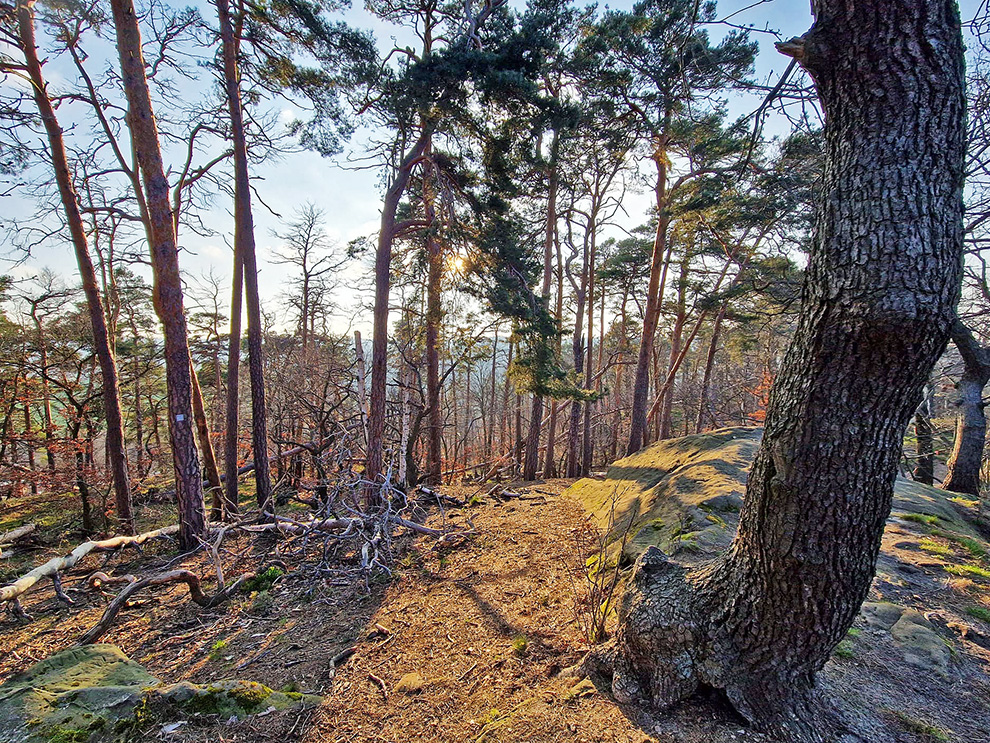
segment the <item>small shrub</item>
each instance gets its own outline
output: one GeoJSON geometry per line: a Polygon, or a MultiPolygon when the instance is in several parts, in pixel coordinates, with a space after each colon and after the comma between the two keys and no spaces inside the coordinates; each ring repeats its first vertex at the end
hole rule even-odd
{"type": "Polygon", "coordinates": [[[843,639],[836,647],[834,651],[834,655],[843,659],[852,659],[855,655],[852,642],[848,639],[843,639]]]}
{"type": "Polygon", "coordinates": [[[254,596],[250,609],[251,613],[264,615],[270,612],[275,603],[274,597],[266,590],[262,590],[254,596]]]}
{"type": "Polygon", "coordinates": [[[514,654],[519,657],[523,657],[527,655],[528,651],[528,638],[524,635],[517,635],[513,640],[512,645],[514,654]]]}
{"type": "Polygon", "coordinates": [[[271,589],[277,580],[285,575],[285,570],[277,566],[270,566],[250,579],[245,581],[242,585],[243,590],[250,593],[255,592],[265,592],[271,589]]]}
{"type": "Polygon", "coordinates": [[[966,614],[990,624],[990,609],[980,606],[972,606],[966,608],[966,614]]]}
{"type": "Polygon", "coordinates": [[[217,661],[221,659],[223,650],[227,645],[227,641],[222,639],[216,641],[212,646],[208,657],[212,661],[217,661]]]}

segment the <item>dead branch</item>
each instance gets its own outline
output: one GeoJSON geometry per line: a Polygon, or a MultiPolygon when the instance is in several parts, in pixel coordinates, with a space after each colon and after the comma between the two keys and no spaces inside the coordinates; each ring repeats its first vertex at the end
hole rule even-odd
{"type": "Polygon", "coordinates": [[[23,525],[0,535],[0,547],[8,546],[31,535],[37,528],[34,523],[23,525]]]}
{"type": "Polygon", "coordinates": [[[137,547],[152,539],[171,536],[178,532],[178,525],[159,529],[135,536],[120,536],[98,541],[88,541],[76,547],[66,557],[54,558],[30,571],[13,582],[0,589],[0,603],[15,601],[43,579],[50,578],[57,584],[60,579],[60,574],[70,569],[91,552],[109,551],[129,547],[137,547]]]}
{"type": "Polygon", "coordinates": [[[130,582],[108,605],[99,621],[78,640],[77,645],[92,644],[102,637],[108,630],[119,612],[134,594],[146,587],[179,582],[185,583],[188,587],[191,600],[203,608],[210,608],[226,601],[242,582],[254,576],[254,573],[247,573],[241,576],[228,587],[218,591],[211,596],[202,591],[200,579],[196,574],[184,569],[178,569],[130,582]]]}

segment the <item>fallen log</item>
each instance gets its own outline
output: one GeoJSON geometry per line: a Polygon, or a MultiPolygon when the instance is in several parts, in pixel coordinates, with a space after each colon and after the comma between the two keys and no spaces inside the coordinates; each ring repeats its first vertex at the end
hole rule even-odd
{"type": "Polygon", "coordinates": [[[179,582],[185,583],[188,587],[191,600],[203,608],[210,608],[228,600],[229,598],[245,580],[254,577],[254,573],[245,573],[227,587],[210,596],[202,591],[200,578],[196,574],[184,569],[177,569],[154,576],[138,579],[128,576],[123,579],[131,581],[108,605],[99,621],[78,640],[77,645],[92,644],[101,638],[109,629],[120,610],[134,594],[146,587],[179,582]]]}
{"type": "Polygon", "coordinates": [[[37,528],[34,523],[23,525],[0,535],[0,548],[10,545],[31,535],[37,528]]]}
{"type": "Polygon", "coordinates": [[[16,580],[0,589],[0,603],[14,602],[40,581],[50,577],[56,584],[57,592],[61,573],[70,569],[91,552],[109,551],[126,547],[137,547],[152,539],[171,536],[177,533],[179,527],[175,525],[133,536],[120,536],[98,541],[88,541],[79,545],[64,557],[53,558],[47,562],[33,569],[16,580]]]}

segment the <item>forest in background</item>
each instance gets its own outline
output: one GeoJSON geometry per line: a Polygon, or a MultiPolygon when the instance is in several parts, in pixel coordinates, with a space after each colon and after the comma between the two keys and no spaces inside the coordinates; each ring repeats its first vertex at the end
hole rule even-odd
{"type": "MultiPolygon", "coordinates": [[[[208,488],[258,458],[273,457],[274,474],[258,473],[259,504],[273,491],[314,487],[330,463],[411,486],[476,476],[580,477],[654,440],[731,425],[758,425],[794,323],[820,165],[820,115],[806,77],[793,65],[776,80],[753,79],[754,35],[713,4],[647,2],[632,13],[537,2],[515,12],[491,2],[474,11],[441,3],[368,2],[367,9],[411,42],[382,56],[371,37],[337,20],[338,7],[296,1],[216,7],[217,15],[156,1],[138,11],[150,98],[166,155],[160,184],[146,182],[125,80],[104,53],[114,33],[104,4],[44,3],[31,7],[43,59],[66,63],[73,76],[41,90],[59,117],[71,123],[62,155],[76,212],[70,216],[50,171],[54,151],[43,126],[45,113],[24,81],[36,73],[13,51],[6,57],[3,158],[9,193],[35,202],[37,211],[6,226],[8,258],[54,243],[91,255],[91,290],[66,269],[3,282],[0,462],[7,493],[77,490],[84,532],[116,530],[111,487],[115,449],[135,493],[171,486],[174,453],[170,436],[168,354],[188,355],[193,373],[175,377],[196,430],[196,449],[178,453],[201,464],[208,488]],[[260,305],[251,209],[263,208],[264,183],[250,186],[252,164],[299,146],[337,157],[356,127],[372,128],[370,143],[360,155],[386,185],[380,233],[344,246],[328,239],[329,207],[302,203],[271,237],[281,269],[279,307],[260,305]],[[233,237],[236,287],[213,274],[184,276],[171,305],[154,308],[147,245],[154,238],[153,189],[181,247],[184,233],[233,237]],[[374,338],[342,330],[361,298],[352,281],[374,261],[374,338]],[[656,205],[629,231],[628,195],[635,190],[656,205]],[[742,94],[762,103],[740,118],[726,113],[742,94]],[[103,314],[107,349],[94,339],[94,312],[103,314]],[[108,406],[120,409],[120,435],[107,430],[108,406]],[[787,136],[764,136],[769,118],[792,131],[787,136]],[[184,100],[187,79],[201,82],[202,98],[184,100]],[[278,105],[291,105],[299,118],[279,123],[278,105]],[[234,213],[233,225],[218,222],[216,205],[234,213]],[[104,384],[107,360],[116,365],[116,383],[104,384]]],[[[943,479],[967,375],[985,384],[988,360],[980,345],[988,291],[983,249],[986,87],[982,46],[970,46],[970,147],[966,313],[972,352],[948,355],[933,382],[902,466],[924,480],[943,479]]],[[[12,7],[5,27],[9,50],[25,43],[12,7]]],[[[958,489],[975,494],[971,461],[958,489]]],[[[970,23],[971,38],[980,39],[982,18],[970,23]]]]}

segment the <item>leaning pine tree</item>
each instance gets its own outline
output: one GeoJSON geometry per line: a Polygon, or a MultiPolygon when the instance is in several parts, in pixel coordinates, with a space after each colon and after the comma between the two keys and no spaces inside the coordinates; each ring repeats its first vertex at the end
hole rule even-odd
{"type": "Polygon", "coordinates": [[[812,74],[825,112],[825,171],[798,327],[770,397],[763,440],[751,471],[737,535],[729,551],[712,562],[685,570],[651,547],[640,559],[621,605],[615,645],[603,654],[617,699],[668,707],[704,686],[723,690],[738,710],[759,728],[787,741],[835,741],[842,730],[815,711],[815,678],[853,621],[871,585],[906,427],[919,403],[930,371],[945,347],[960,286],[962,254],[962,191],[965,131],[963,46],[956,3],[945,0],[860,1],[818,0],[816,24],[804,37],[778,46],[812,74]]]}

